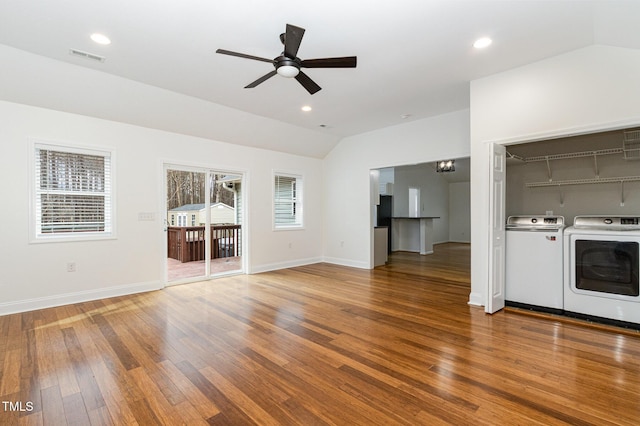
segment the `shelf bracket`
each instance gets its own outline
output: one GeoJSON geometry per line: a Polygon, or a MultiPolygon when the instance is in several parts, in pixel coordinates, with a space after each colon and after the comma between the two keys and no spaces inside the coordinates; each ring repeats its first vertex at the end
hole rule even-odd
{"type": "Polygon", "coordinates": [[[548,178],[549,182],[552,182],[552,174],[550,164],[549,156],[545,156],[546,164],[547,164],[548,178]]]}
{"type": "Polygon", "coordinates": [[[597,159],[597,154],[594,150],[593,155],[594,161],[595,177],[598,178],[599,178],[599,171],[597,159]]]}
{"type": "Polygon", "coordinates": [[[622,180],[621,179],[620,184],[621,200],[620,205],[622,208],[625,204],[624,189],[624,180],[622,180]]]}
{"type": "Polygon", "coordinates": [[[558,185],[559,197],[560,203],[560,207],[564,207],[564,194],[562,190],[562,186],[560,185],[558,185]]]}

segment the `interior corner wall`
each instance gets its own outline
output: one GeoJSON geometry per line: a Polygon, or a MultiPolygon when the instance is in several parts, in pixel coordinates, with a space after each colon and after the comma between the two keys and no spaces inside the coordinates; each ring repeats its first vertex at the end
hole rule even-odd
{"type": "Polygon", "coordinates": [[[2,240],[0,247],[0,278],[3,290],[0,294],[0,315],[14,312],[160,288],[164,282],[163,260],[166,256],[163,229],[166,213],[162,211],[164,197],[162,163],[166,162],[246,173],[247,215],[244,224],[248,245],[249,273],[322,261],[322,160],[236,145],[47,109],[0,101],[0,141],[3,151],[0,162],[1,197],[3,201],[2,240]],[[115,151],[116,163],[115,180],[117,238],[112,240],[36,243],[29,243],[30,192],[29,175],[30,138],[89,147],[109,147],[115,151]],[[304,229],[292,231],[274,231],[272,225],[272,169],[302,174],[304,178],[304,229]],[[138,214],[154,213],[155,221],[138,221],[138,214]],[[66,271],[67,262],[75,262],[77,270],[71,273],[66,271]]]}
{"type": "Polygon", "coordinates": [[[594,45],[471,82],[470,122],[471,142],[471,187],[472,281],[470,303],[482,305],[486,303],[488,285],[489,213],[489,142],[505,143],[531,141],[566,135],[640,125],[640,86],[638,78],[640,74],[640,50],[594,45]]]}
{"type": "Polygon", "coordinates": [[[371,214],[370,183],[370,170],[433,161],[443,158],[460,158],[469,156],[469,110],[462,110],[438,116],[390,127],[343,139],[325,158],[324,163],[325,184],[324,189],[324,251],[325,261],[333,263],[363,268],[373,268],[372,247],[373,224],[371,214]]]}

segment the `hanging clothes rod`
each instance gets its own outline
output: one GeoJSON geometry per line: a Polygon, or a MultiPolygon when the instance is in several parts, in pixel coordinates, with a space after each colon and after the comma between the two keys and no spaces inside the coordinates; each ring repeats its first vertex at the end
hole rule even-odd
{"type": "Polygon", "coordinates": [[[545,161],[576,158],[587,157],[602,155],[623,154],[623,148],[610,148],[612,149],[607,149],[591,151],[587,151],[570,153],[547,155],[542,156],[526,157],[517,157],[526,163],[531,162],[545,161]]]}
{"type": "Polygon", "coordinates": [[[572,185],[591,184],[613,183],[630,182],[640,181],[640,176],[627,176],[623,177],[618,177],[598,178],[586,179],[564,180],[559,181],[537,182],[525,183],[525,186],[528,188],[572,185]]]}

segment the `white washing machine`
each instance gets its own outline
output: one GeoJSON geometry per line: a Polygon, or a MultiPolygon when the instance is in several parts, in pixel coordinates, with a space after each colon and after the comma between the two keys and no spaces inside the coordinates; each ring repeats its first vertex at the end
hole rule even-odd
{"type": "Polygon", "coordinates": [[[563,309],[563,242],[564,216],[510,216],[507,221],[506,227],[505,286],[505,300],[507,305],[539,310],[556,313],[561,313],[563,309]]]}
{"type": "Polygon", "coordinates": [[[564,283],[564,308],[567,315],[591,318],[597,320],[610,320],[627,323],[634,328],[640,328],[640,217],[632,216],[576,216],[573,226],[566,228],[564,235],[565,274],[564,283]]]}

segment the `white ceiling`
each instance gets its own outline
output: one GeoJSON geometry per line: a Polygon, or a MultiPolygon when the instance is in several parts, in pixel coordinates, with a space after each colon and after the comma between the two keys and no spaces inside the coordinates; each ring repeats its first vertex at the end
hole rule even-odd
{"type": "MultiPolygon", "coordinates": [[[[140,82],[329,135],[335,139],[469,107],[469,81],[592,44],[605,44],[638,49],[640,45],[640,1],[589,1],[399,0],[385,2],[330,0],[314,1],[274,0],[101,0],[1,0],[0,5],[0,44],[140,82]],[[243,89],[246,85],[273,69],[268,63],[215,54],[215,49],[221,48],[268,58],[277,57],[283,49],[278,37],[288,23],[305,28],[306,32],[298,54],[303,59],[356,55],[359,59],[357,69],[311,69],[305,71],[324,89],[311,97],[296,81],[276,76],[254,89],[243,89]],[[104,64],[68,55],[71,48],[106,56],[104,64]],[[486,50],[474,50],[470,45],[480,36],[490,36],[494,43],[486,50]],[[105,33],[113,42],[108,46],[96,45],[88,37],[95,32],[105,33]],[[304,113],[299,108],[304,105],[313,106],[313,112],[304,113]]],[[[108,118],[117,119],[117,110],[108,118]]]]}

